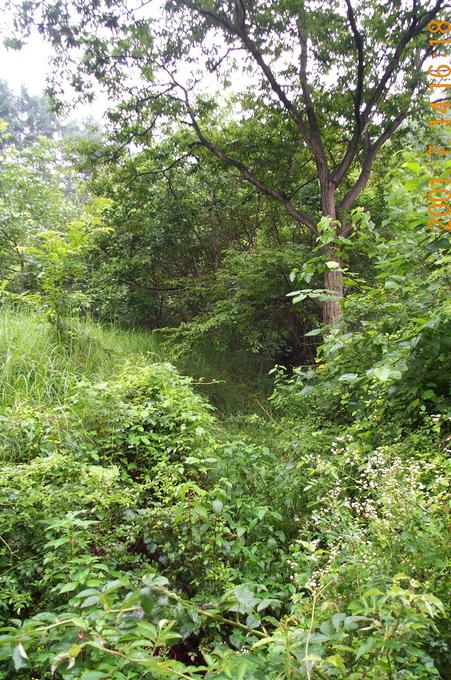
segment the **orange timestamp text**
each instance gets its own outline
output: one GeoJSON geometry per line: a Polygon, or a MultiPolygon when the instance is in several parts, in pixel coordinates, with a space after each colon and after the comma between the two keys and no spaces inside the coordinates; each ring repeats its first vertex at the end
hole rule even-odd
{"type": "MultiPolygon", "coordinates": [[[[427,198],[429,203],[427,209],[429,214],[428,227],[434,230],[440,229],[451,230],[451,187],[447,188],[446,184],[451,184],[451,177],[446,178],[437,178],[429,179],[427,198]]],[[[438,92],[439,88],[443,88],[444,95],[428,102],[436,118],[428,121],[430,126],[444,126],[451,125],[451,118],[446,117],[448,112],[451,108],[451,102],[447,93],[451,91],[451,82],[441,82],[445,79],[451,80],[451,66],[449,62],[430,66],[427,73],[431,80],[428,84],[428,88],[432,95],[438,92]],[[444,117],[438,119],[440,115],[444,117]]],[[[433,20],[426,26],[432,37],[428,40],[429,45],[435,50],[451,47],[451,22],[446,20],[433,20]]],[[[428,145],[427,153],[431,159],[434,154],[441,154],[445,156],[451,154],[451,150],[434,146],[428,145]]],[[[443,55],[432,52],[431,56],[434,58],[438,57],[449,58],[448,54],[443,55]]],[[[449,133],[445,136],[449,137],[449,133]]]]}

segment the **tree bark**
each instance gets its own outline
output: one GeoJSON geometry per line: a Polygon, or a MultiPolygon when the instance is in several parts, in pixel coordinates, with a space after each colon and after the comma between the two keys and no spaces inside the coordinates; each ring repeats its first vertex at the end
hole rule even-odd
{"type": "MultiPolygon", "coordinates": [[[[333,270],[326,270],[324,277],[324,287],[326,290],[328,295],[334,296],[334,299],[323,301],[322,311],[323,323],[329,325],[333,324],[342,316],[341,302],[343,295],[343,276],[341,271],[333,270]]],[[[340,264],[340,260],[336,254],[328,258],[340,264]]]]}
{"type": "MultiPolygon", "coordinates": [[[[332,325],[339,320],[342,314],[341,303],[343,296],[343,278],[341,270],[330,269],[326,268],[324,275],[324,288],[329,296],[333,296],[335,299],[324,300],[322,304],[322,320],[325,325],[332,325]]],[[[330,175],[326,172],[323,176],[319,173],[321,192],[321,199],[323,215],[329,217],[333,220],[337,220],[337,212],[335,198],[335,188],[331,180],[330,175]]],[[[326,244],[323,249],[327,261],[332,261],[337,263],[342,268],[335,244],[326,244]]],[[[335,222],[335,233],[338,234],[339,226],[335,222]]]]}

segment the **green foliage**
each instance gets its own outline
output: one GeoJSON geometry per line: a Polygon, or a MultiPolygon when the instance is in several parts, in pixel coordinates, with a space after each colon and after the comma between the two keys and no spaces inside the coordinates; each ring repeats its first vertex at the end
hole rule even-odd
{"type": "Polygon", "coordinates": [[[180,353],[191,352],[209,342],[219,351],[228,352],[239,349],[258,356],[264,365],[271,366],[275,358],[283,356],[292,361],[303,361],[310,358],[315,348],[315,343],[304,339],[304,330],[317,322],[317,311],[314,304],[305,304],[300,312],[293,308],[287,296],[290,289],[288,276],[294,265],[306,256],[305,247],[292,245],[276,248],[260,247],[250,252],[241,253],[229,252],[224,259],[222,266],[213,279],[200,281],[199,288],[209,296],[204,310],[190,322],[181,324],[169,335],[180,353]]]}
{"type": "Polygon", "coordinates": [[[28,310],[16,310],[3,306],[0,317],[0,355],[1,359],[0,400],[2,412],[11,407],[20,415],[27,407],[35,407],[45,412],[46,408],[61,407],[69,397],[76,393],[80,378],[89,379],[95,382],[113,376],[126,357],[142,354],[161,358],[161,349],[154,335],[139,331],[129,332],[114,328],[103,327],[88,319],[70,321],[70,332],[64,344],[55,342],[55,338],[44,318],[37,316],[28,310]]]}
{"type": "Polygon", "coordinates": [[[109,201],[98,199],[87,207],[81,219],[69,223],[63,233],[53,230],[40,231],[36,234],[31,245],[25,250],[32,259],[38,271],[37,278],[38,283],[36,292],[26,294],[25,300],[46,314],[47,318],[55,327],[57,334],[61,335],[63,331],[63,319],[89,307],[89,297],[78,288],[86,271],[86,253],[92,247],[96,234],[107,229],[100,227],[102,211],[107,207],[109,201]]]}
{"type": "MultiPolygon", "coordinates": [[[[0,315],[0,679],[117,680],[196,678],[228,680],[409,680],[448,677],[447,621],[449,616],[447,518],[449,482],[446,443],[449,245],[442,231],[425,231],[425,209],[418,200],[432,175],[449,173],[449,163],[422,168],[411,155],[391,175],[391,190],[385,190],[383,167],[355,210],[344,214],[341,225],[323,210],[308,147],[319,124],[328,157],[340,159],[343,131],[356,142],[334,198],[341,201],[359,173],[361,131],[365,128],[365,153],[397,110],[411,106],[403,90],[416,88],[420,78],[408,65],[418,38],[412,34],[395,60],[394,27],[421,26],[422,5],[394,7],[389,19],[378,3],[357,3],[359,28],[352,28],[352,12],[305,3],[264,8],[235,5],[229,47],[251,29],[244,45],[251,57],[262,52],[284,82],[299,87],[299,68],[285,60],[295,38],[306,44],[299,23],[318,47],[306,63],[315,62],[311,91],[318,122],[309,106],[307,146],[299,145],[299,122],[266,97],[245,89],[222,109],[207,97],[177,99],[178,83],[159,97],[155,57],[166,64],[165,80],[180,59],[197,61],[219,11],[223,28],[232,9],[225,2],[206,7],[169,2],[165,8],[167,23],[135,21],[129,8],[98,2],[72,4],[68,15],[52,2],[23,4],[17,26],[27,28],[35,10],[42,13],[40,27],[60,49],[76,45],[83,62],[72,83],[81,92],[93,75],[115,95],[123,93],[123,75],[134,61],[153,94],[130,91],[131,99],[109,114],[116,144],[86,138],[64,158],[59,147],[42,138],[26,148],[15,147],[2,124],[2,190],[0,200],[0,261],[6,273],[1,290],[6,301],[0,315]],[[351,56],[360,29],[368,58],[382,57],[378,69],[366,73],[360,108],[346,84],[356,64],[351,56]],[[342,320],[330,329],[319,326],[319,303],[329,302],[325,282],[340,277],[347,292],[342,320]],[[372,103],[384,58],[400,66],[395,87],[372,103]],[[103,327],[86,317],[89,309],[99,319],[160,330],[158,334],[103,327]],[[175,127],[171,122],[183,112],[212,142],[175,127]],[[314,217],[310,236],[300,230],[293,203],[314,217]],[[265,372],[277,360],[271,399],[265,403],[265,372]],[[264,198],[238,179],[249,175],[251,167],[264,198]],[[163,117],[157,142],[147,144],[157,116],[163,117]],[[74,179],[73,162],[88,178],[82,190],[74,179]],[[363,207],[375,201],[373,221],[363,207]],[[24,300],[43,315],[24,312],[24,300]],[[378,114],[364,121],[364,106],[378,114]],[[320,39],[328,26],[327,52],[320,39]]],[[[215,47],[204,65],[228,83],[233,48],[219,62],[215,47]]],[[[63,49],[62,66],[68,66],[72,52],[63,49]]]]}
{"type": "Polygon", "coordinates": [[[55,144],[41,137],[33,144],[21,150],[12,145],[0,151],[1,182],[0,205],[0,260],[4,279],[8,280],[8,290],[21,293],[33,286],[36,273],[33,259],[27,256],[26,252],[37,232],[52,229],[62,229],[68,220],[74,217],[73,206],[64,194],[71,179],[69,172],[64,171],[57,159],[58,152],[55,144]]]}
{"type": "Polygon", "coordinates": [[[64,318],[85,309],[89,304],[89,298],[84,290],[83,282],[87,272],[87,252],[93,247],[94,237],[111,231],[102,226],[102,216],[109,204],[108,199],[97,197],[91,200],[82,192],[79,181],[70,165],[65,161],[57,144],[40,136],[37,141],[22,149],[12,146],[5,147],[0,153],[0,164],[2,171],[0,203],[0,260],[4,277],[1,288],[2,297],[21,303],[29,303],[38,311],[43,311],[61,335],[64,318]]]}
{"type": "Polygon", "coordinates": [[[21,627],[4,629],[2,639],[3,654],[12,653],[12,663],[16,670],[38,663],[67,678],[105,678],[114,673],[114,677],[131,679],[136,677],[163,678],[191,678],[203,676],[214,678],[247,678],[256,680],[303,677],[381,678],[398,677],[397,668],[406,679],[438,677],[431,658],[421,647],[425,634],[434,627],[433,618],[442,612],[442,603],[430,593],[416,593],[417,584],[399,574],[385,592],[373,588],[351,602],[347,611],[333,614],[324,610],[317,621],[307,613],[309,609],[316,612],[317,596],[297,598],[292,614],[283,620],[270,636],[264,626],[274,623],[273,617],[264,615],[265,600],[258,600],[250,588],[234,589],[212,607],[205,609],[188,602],[167,588],[167,579],[152,574],[145,577],[141,589],[121,594],[129,584],[125,578],[107,582],[96,588],[85,589],[71,598],[72,609],[58,617],[46,611],[24,622],[21,627]],[[177,661],[172,655],[183,636],[179,631],[187,628],[198,629],[205,621],[228,626],[234,631],[229,637],[238,651],[220,645],[205,656],[205,665],[194,667],[177,661]],[[174,619],[163,618],[168,610],[174,619]],[[238,619],[246,615],[245,624],[238,619]]]}
{"type": "MultiPolygon", "coordinates": [[[[326,268],[321,286],[298,293],[297,301],[313,298],[321,301],[323,323],[332,324],[342,316],[339,301],[343,294],[343,276],[337,251],[343,238],[352,241],[355,231],[349,214],[368,183],[376,157],[396,132],[409,130],[403,121],[421,119],[416,103],[424,98],[425,65],[434,47],[421,52],[423,33],[438,18],[444,2],[415,2],[412,7],[391,2],[389,10],[373,0],[355,0],[323,7],[314,0],[276,3],[270,13],[265,4],[253,2],[246,6],[225,1],[167,0],[160,15],[153,17],[128,6],[125,0],[112,4],[107,0],[72,2],[67,12],[57,12],[53,0],[33,4],[11,2],[15,11],[13,44],[19,46],[35,24],[54,47],[54,69],[51,94],[61,107],[66,92],[61,75],[71,75],[72,92],[91,99],[97,83],[105,89],[111,100],[121,102],[108,112],[112,137],[118,145],[112,157],[135,144],[142,148],[164,135],[163,153],[140,155],[131,179],[161,175],[167,182],[172,204],[161,211],[179,219],[169,235],[186,233],[185,208],[193,207],[189,194],[180,200],[170,170],[186,159],[190,176],[196,172],[202,154],[210,153],[216,166],[227,168],[237,184],[247,187],[237,192],[240,198],[252,187],[283,215],[283,223],[294,224],[311,250],[320,245],[327,262],[339,266],[326,268]],[[222,92],[221,109],[205,87],[222,92]],[[192,71],[184,73],[185,64],[192,64],[192,71]]],[[[223,249],[225,227],[221,212],[222,188],[214,181],[213,200],[216,210],[211,211],[208,248],[177,242],[175,247],[196,278],[199,274],[199,255],[213,258],[212,269],[216,273],[223,249]]],[[[160,324],[165,297],[150,304],[136,299],[130,277],[115,263],[127,283],[114,297],[118,303],[132,302],[160,324]]],[[[140,275],[138,286],[162,293],[160,286],[140,275]]],[[[99,276],[96,284],[105,294],[105,276],[99,276]]],[[[142,276],[143,267],[139,257],[133,264],[142,276]]],[[[126,239],[134,252],[135,239],[126,239]]],[[[203,206],[208,192],[203,186],[203,206]]],[[[278,242],[278,224],[273,224],[278,242]]]]}
{"type": "Polygon", "coordinates": [[[446,413],[448,399],[449,311],[448,287],[449,275],[449,240],[440,232],[426,231],[419,207],[410,200],[411,190],[419,197],[429,175],[410,169],[411,163],[407,161],[403,169],[396,171],[392,193],[388,197],[389,211],[385,226],[396,230],[393,237],[385,238],[375,230],[371,241],[363,243],[374,274],[371,281],[346,269],[345,281],[350,291],[346,299],[344,322],[332,329],[319,350],[316,367],[296,369],[286,380],[284,369],[276,369],[277,386],[272,402],[287,412],[299,412],[305,404],[315,403],[320,410],[322,404],[327,417],[337,421],[344,418],[370,419],[375,427],[397,419],[402,427],[419,421],[425,413],[446,413]]]}
{"type": "MultiPolygon", "coordinates": [[[[73,346],[57,345],[45,325],[24,317],[22,327],[26,337],[9,333],[18,317],[6,316],[4,343],[21,341],[20,354],[43,359],[38,337],[53,351],[54,371],[66,371],[64,379],[54,383],[58,398],[38,391],[32,381],[22,386],[21,408],[16,400],[1,422],[3,437],[0,526],[1,598],[0,677],[52,677],[68,679],[211,677],[254,680],[290,678],[437,678],[446,666],[443,602],[447,601],[446,476],[441,419],[431,418],[407,437],[388,427],[383,444],[371,420],[317,427],[315,411],[298,422],[272,414],[237,416],[220,425],[190,383],[167,363],[150,363],[150,355],[126,357],[130,347],[134,352],[146,338],[79,324],[72,328],[73,346]],[[123,350],[106,362],[103,347],[110,345],[123,350]],[[83,334],[91,340],[85,366],[80,353],[89,346],[83,334]]],[[[18,364],[9,378],[19,387],[23,370],[18,364]]]]}
{"type": "MultiPolygon", "coordinates": [[[[104,223],[114,229],[114,239],[107,234],[97,239],[97,248],[91,252],[85,285],[92,300],[92,311],[98,318],[128,326],[174,327],[175,339],[169,343],[180,355],[203,353],[210,348],[220,352],[232,347],[246,359],[266,370],[278,358],[303,361],[314,351],[314,343],[303,340],[303,330],[311,324],[316,325],[319,311],[313,302],[301,308],[293,308],[286,296],[290,289],[289,272],[306,258],[308,251],[303,234],[293,230],[281,211],[243,185],[237,185],[236,177],[205,154],[173,159],[176,145],[180,143],[181,133],[177,132],[162,142],[131,157],[120,157],[113,171],[110,166],[92,168],[88,158],[84,160],[90,171],[90,186],[95,195],[107,195],[111,201],[104,223]],[[160,173],[160,164],[169,164],[168,172],[160,173]]],[[[262,124],[256,140],[255,129],[246,128],[235,142],[245,149],[252,143],[256,153],[267,153],[269,127],[262,124]]],[[[300,179],[295,169],[286,181],[288,190],[293,190],[300,179]]],[[[237,127],[230,123],[220,132],[224,141],[237,127]]],[[[110,147],[103,147],[95,152],[107,156],[113,152],[110,147]]]]}
{"type": "Polygon", "coordinates": [[[19,94],[14,93],[5,80],[0,80],[0,118],[7,123],[8,136],[1,140],[0,147],[13,144],[18,148],[26,148],[39,141],[39,137],[53,138],[64,129],[56,115],[51,112],[50,103],[47,97],[32,95],[23,86],[19,94]]]}

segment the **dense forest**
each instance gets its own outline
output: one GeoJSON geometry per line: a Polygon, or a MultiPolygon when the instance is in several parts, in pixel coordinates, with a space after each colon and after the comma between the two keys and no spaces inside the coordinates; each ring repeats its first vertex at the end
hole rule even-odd
{"type": "Polygon", "coordinates": [[[4,44],[19,50],[36,31],[53,46],[48,89],[39,96],[0,83],[0,680],[170,680],[196,678],[227,680],[424,680],[449,678],[449,422],[451,162],[449,148],[450,95],[445,86],[451,75],[449,6],[442,0],[170,0],[160,3],[102,0],[9,1],[10,26],[4,44]],[[68,112],[101,94],[109,104],[104,121],[68,122],[68,112]]]}

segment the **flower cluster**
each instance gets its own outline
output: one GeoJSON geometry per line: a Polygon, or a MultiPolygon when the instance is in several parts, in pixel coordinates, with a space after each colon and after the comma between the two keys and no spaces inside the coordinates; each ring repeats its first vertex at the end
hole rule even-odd
{"type": "Polygon", "coordinates": [[[391,561],[394,569],[407,564],[404,532],[411,532],[413,539],[422,526],[420,514],[428,508],[428,486],[425,482],[429,463],[423,459],[404,461],[402,455],[402,446],[379,446],[370,451],[348,434],[334,439],[329,450],[334,457],[333,464],[329,456],[313,455],[310,463],[313,469],[304,490],[321,498],[321,503],[315,503],[307,518],[302,522],[297,514],[294,521],[299,530],[299,539],[293,542],[287,565],[291,573],[290,579],[302,591],[317,591],[332,582],[348,583],[350,591],[366,580],[376,579],[383,570],[384,561],[391,561]]]}

